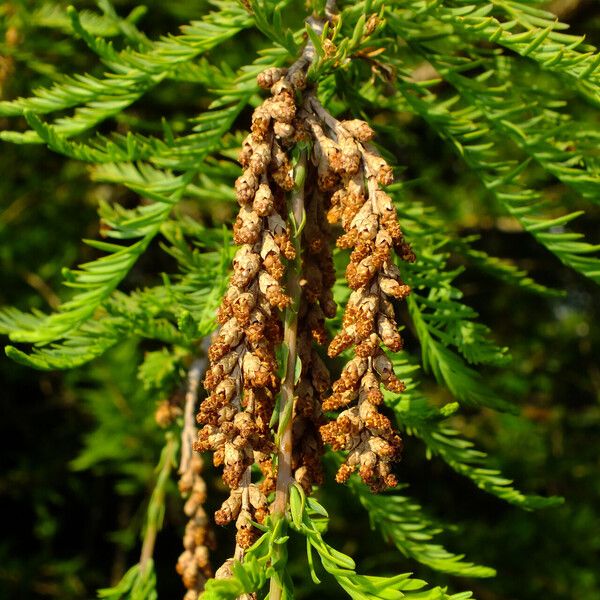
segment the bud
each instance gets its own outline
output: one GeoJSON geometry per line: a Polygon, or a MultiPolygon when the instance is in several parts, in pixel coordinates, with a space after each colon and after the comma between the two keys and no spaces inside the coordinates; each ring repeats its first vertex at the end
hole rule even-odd
{"type": "Polygon", "coordinates": [[[284,76],[286,70],[280,68],[272,67],[258,74],[257,79],[257,84],[263,89],[269,89],[278,81],[284,76]]]}

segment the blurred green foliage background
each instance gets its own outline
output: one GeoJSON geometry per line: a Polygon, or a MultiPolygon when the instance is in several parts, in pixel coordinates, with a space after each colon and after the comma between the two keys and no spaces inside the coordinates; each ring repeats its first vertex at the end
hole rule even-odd
{"type": "MultiPolygon", "coordinates": [[[[469,271],[458,280],[467,304],[477,310],[500,344],[512,347],[513,367],[496,385],[522,407],[525,419],[485,412],[457,417],[455,425],[497,459],[497,465],[526,491],[540,490],[566,497],[563,507],[534,513],[520,511],[463,482],[435,459],[428,463],[421,448],[408,439],[401,471],[413,494],[441,522],[457,524],[443,537],[446,545],[498,570],[497,579],[454,582],[457,589],[472,588],[479,600],[600,599],[600,376],[600,296],[592,284],[567,269],[504,216],[497,214],[482,186],[421,121],[409,118],[395,140],[409,194],[432,206],[465,233],[481,235],[479,247],[491,254],[511,259],[541,283],[567,291],[561,298],[539,298],[469,271]]],[[[0,358],[0,416],[2,469],[0,475],[0,599],[79,599],[95,597],[95,589],[117,581],[138,553],[136,535],[163,438],[154,421],[154,409],[165,388],[144,389],[135,375],[141,352],[155,349],[131,341],[82,369],[66,373],[39,373],[0,358]]],[[[76,264],[94,255],[79,240],[98,236],[97,200],[128,192],[92,183],[81,164],[58,157],[41,146],[0,146],[0,305],[47,309],[57,306],[62,266],[76,264]]],[[[12,99],[54,79],[60,72],[99,72],[100,66],[80,42],[66,35],[65,3],[16,1],[0,3],[0,98],[12,99]]],[[[447,580],[391,551],[370,530],[363,511],[343,488],[330,483],[320,492],[330,510],[332,544],[364,565],[414,571],[434,584],[447,580]]],[[[174,122],[202,111],[208,100],[168,86],[161,86],[116,122],[125,133],[130,119],[151,131],[166,110],[174,122]]],[[[167,507],[167,526],[159,536],[156,560],[160,598],[175,598],[183,593],[174,569],[185,519],[175,494],[167,507]]],[[[139,24],[150,37],[172,31],[207,8],[204,1],[148,2],[139,24]]],[[[593,0],[554,3],[575,32],[585,32],[593,43],[600,44],[600,4],[593,0]]],[[[169,269],[165,255],[149,251],[126,282],[132,288],[158,282],[161,271],[169,269]]],[[[295,572],[303,598],[336,597],[332,587],[313,591],[299,562],[295,572]]],[[[228,43],[219,49],[219,59],[238,67],[247,57],[247,49],[228,43]]],[[[581,221],[591,239],[598,241],[600,210],[594,209],[581,221]]],[[[564,195],[566,190],[551,180],[542,182],[546,194],[564,195]]],[[[114,3],[120,14],[126,14],[138,4],[125,0],[114,3]]],[[[193,217],[211,219],[211,215],[191,206],[186,208],[193,217]]],[[[598,127],[597,116],[589,113],[590,127],[598,127]]],[[[78,10],[95,5],[78,1],[78,10]]],[[[259,43],[247,35],[248,48],[259,43]]],[[[218,489],[218,478],[208,475],[218,489]]]]}

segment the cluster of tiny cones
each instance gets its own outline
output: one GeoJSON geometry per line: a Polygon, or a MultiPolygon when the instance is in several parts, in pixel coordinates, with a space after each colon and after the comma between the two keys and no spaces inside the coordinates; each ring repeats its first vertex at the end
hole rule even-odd
{"type": "MultiPolygon", "coordinates": [[[[209,395],[201,404],[197,419],[200,426],[195,451],[212,451],[214,465],[223,467],[223,480],[231,492],[214,517],[218,526],[236,522],[236,550],[215,576],[229,577],[233,560],[240,560],[260,533],[252,523],[263,523],[271,509],[269,498],[277,483],[276,445],[273,414],[282,384],[281,346],[286,325],[284,311],[293,311],[297,368],[293,384],[291,476],[308,493],[324,479],[321,461],[325,443],[347,455],[335,479],[343,483],[355,470],[375,492],[397,484],[393,469],[403,445],[388,418],[381,413],[382,387],[398,393],[405,389],[394,373],[387,351],[396,352],[403,346],[392,304],[410,293],[393,261],[394,252],[406,261],[415,257],[403,238],[392,201],[382,188],[392,182],[392,170],[371,144],[374,132],[363,120],[337,121],[323,108],[312,91],[307,90],[303,69],[269,69],[259,75],[258,84],[272,93],[253,113],[251,132],[243,144],[240,161],[244,170],[234,185],[240,209],[233,230],[237,251],[233,261],[233,273],[217,315],[218,326],[208,351],[209,365],[203,384],[209,395]],[[344,311],[341,330],[329,341],[325,323],[337,313],[332,291],[336,278],[332,255],[334,244],[351,252],[345,275],[351,293],[344,311]],[[324,355],[334,358],[349,348],[353,350],[338,379],[332,383],[324,355]],[[291,194],[301,194],[304,218],[301,227],[289,216],[288,199],[291,194]],[[300,147],[305,175],[299,183],[293,175],[300,147]],[[337,417],[328,421],[327,414],[341,410],[337,417]]],[[[190,560],[211,542],[189,524],[186,549],[178,567],[189,590],[195,590],[198,577],[209,576],[208,562],[190,560]]],[[[194,503],[187,516],[201,523],[202,510],[194,503]]],[[[190,499],[199,497],[193,483],[190,499]]]]}
{"type": "Polygon", "coordinates": [[[401,300],[410,293],[393,261],[393,252],[408,261],[414,260],[414,255],[404,240],[391,197],[380,188],[393,182],[392,170],[371,144],[373,132],[366,122],[356,120],[339,122],[328,114],[315,97],[309,97],[307,103],[307,121],[313,135],[319,187],[329,198],[328,220],[333,224],[340,223],[344,232],[337,240],[337,246],[351,251],[346,271],[347,284],[352,291],[344,311],[341,330],[329,344],[328,353],[332,358],[352,347],[355,355],[346,363],[338,380],[333,383],[333,392],[323,405],[325,412],[344,408],[335,421],[323,425],[320,430],[323,440],[335,450],[346,450],[348,454],[336,477],[338,482],[345,482],[355,469],[374,492],[395,486],[397,481],[392,469],[400,454],[402,444],[389,419],[379,412],[378,406],[384,401],[380,386],[394,392],[402,392],[404,387],[394,374],[391,362],[384,348],[397,353],[402,347],[402,339],[398,330],[392,299],[401,300]]]}

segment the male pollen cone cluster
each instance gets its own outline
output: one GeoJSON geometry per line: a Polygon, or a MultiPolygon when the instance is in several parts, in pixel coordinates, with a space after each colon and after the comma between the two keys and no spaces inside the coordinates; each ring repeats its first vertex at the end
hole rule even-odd
{"type": "Polygon", "coordinates": [[[323,404],[323,410],[331,411],[352,405],[341,412],[336,420],[320,427],[322,439],[336,450],[346,450],[348,454],[336,477],[337,482],[345,482],[355,469],[374,492],[396,484],[397,480],[392,471],[394,462],[399,460],[402,442],[389,421],[378,409],[383,400],[381,386],[398,393],[404,391],[404,385],[394,374],[391,362],[382,345],[394,353],[403,347],[391,299],[403,300],[411,290],[402,282],[399,271],[393,263],[392,250],[404,260],[414,262],[415,256],[404,239],[391,198],[379,187],[391,184],[393,180],[392,170],[370,143],[374,135],[367,123],[357,120],[339,122],[329,115],[314,96],[307,99],[306,120],[313,136],[319,188],[329,196],[328,218],[331,224],[340,222],[345,232],[337,240],[338,247],[352,250],[346,272],[346,279],[352,291],[344,312],[342,328],[329,345],[328,354],[333,357],[354,346],[354,356],[344,367],[340,377],[333,385],[333,393],[323,404]]]}
{"type": "MultiPolygon", "coordinates": [[[[234,241],[239,247],[233,261],[233,274],[217,315],[219,326],[213,337],[208,353],[210,365],[203,383],[210,396],[202,402],[197,419],[202,425],[194,448],[198,451],[213,450],[215,466],[223,466],[223,481],[231,490],[229,497],[215,515],[216,524],[223,525],[235,520],[237,529],[235,558],[239,559],[260,534],[250,521],[262,523],[268,513],[267,494],[274,490],[276,478],[272,458],[275,448],[269,424],[280,384],[275,349],[282,342],[283,326],[280,312],[293,302],[285,290],[285,261],[297,258],[287,222],[286,195],[294,186],[292,165],[288,153],[298,139],[296,89],[304,83],[302,72],[287,78],[284,70],[273,68],[262,73],[258,79],[261,88],[271,88],[271,96],[253,112],[251,133],[244,142],[240,158],[244,171],[234,184],[240,209],[234,227],[234,241]],[[251,482],[251,467],[254,463],[260,467],[264,478],[259,486],[251,482]]],[[[225,565],[217,571],[217,576],[227,577],[229,570],[225,565]]]]}
{"type": "Polygon", "coordinates": [[[234,184],[240,210],[234,226],[234,241],[239,247],[233,261],[233,273],[217,315],[219,326],[208,349],[209,367],[203,384],[210,395],[202,402],[197,419],[202,425],[194,448],[198,451],[212,450],[215,466],[223,466],[223,480],[231,492],[215,516],[216,524],[236,523],[236,554],[217,570],[216,577],[230,577],[233,558],[240,560],[259,534],[251,521],[262,523],[269,511],[268,494],[274,491],[277,475],[273,462],[275,446],[270,423],[280,384],[275,348],[283,341],[282,311],[291,305],[296,311],[296,346],[300,369],[295,375],[291,462],[292,477],[308,492],[323,480],[321,461],[324,442],[349,453],[336,478],[343,483],[355,469],[374,491],[397,484],[391,468],[399,458],[401,439],[378,408],[382,401],[381,385],[400,393],[404,385],[397,379],[382,345],[395,352],[402,347],[391,299],[403,299],[409,292],[392,260],[392,249],[407,261],[415,257],[403,238],[390,197],[379,186],[391,183],[392,170],[369,143],[374,132],[362,121],[339,122],[326,112],[312,92],[307,90],[303,69],[293,67],[288,71],[272,67],[258,76],[259,85],[272,93],[253,113],[251,133],[244,142],[240,158],[244,171],[234,184]],[[342,330],[328,345],[331,358],[353,345],[355,354],[332,387],[329,372],[316,348],[328,344],[324,320],[337,314],[332,292],[335,279],[331,245],[331,225],[340,222],[345,232],[336,243],[352,251],[346,274],[352,293],[345,311],[342,330]],[[286,197],[291,192],[302,195],[304,218],[302,233],[291,239],[293,228],[287,217],[286,197]],[[291,151],[300,141],[309,152],[304,182],[295,189],[291,151]],[[335,421],[327,423],[323,412],[345,407],[335,421]],[[263,480],[253,483],[251,465],[259,466],[263,480]]]}
{"type": "Polygon", "coordinates": [[[322,464],[323,444],[319,428],[325,421],[321,405],[331,386],[330,374],[316,347],[326,345],[328,338],[325,326],[325,319],[335,317],[337,307],[333,299],[332,289],[336,279],[330,242],[331,232],[325,213],[325,199],[316,185],[316,170],[314,165],[308,164],[307,169],[305,204],[305,223],[302,235],[302,271],[300,281],[301,293],[297,334],[297,351],[301,366],[301,373],[294,391],[296,399],[294,407],[292,469],[293,477],[303,488],[307,494],[311,493],[313,485],[323,484],[323,471],[322,464]]]}
{"type": "Polygon", "coordinates": [[[202,476],[203,460],[199,454],[194,454],[191,458],[187,469],[181,476],[179,482],[179,489],[182,495],[187,498],[184,508],[184,512],[188,519],[183,539],[184,551],[178,558],[176,568],[187,590],[183,600],[197,600],[204,587],[205,581],[213,576],[209,558],[209,550],[214,550],[216,545],[214,533],[209,526],[208,517],[203,507],[206,497],[206,485],[202,476]]]}

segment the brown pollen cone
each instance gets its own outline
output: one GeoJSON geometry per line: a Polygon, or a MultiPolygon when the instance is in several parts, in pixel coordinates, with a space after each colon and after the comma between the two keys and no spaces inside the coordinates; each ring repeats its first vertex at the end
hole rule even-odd
{"type": "Polygon", "coordinates": [[[216,546],[214,534],[208,523],[208,518],[203,506],[206,499],[206,485],[202,477],[203,460],[200,455],[196,454],[191,457],[189,466],[181,476],[179,482],[179,488],[182,496],[188,497],[183,510],[189,520],[186,526],[183,540],[184,550],[178,559],[176,568],[187,590],[184,600],[197,600],[204,589],[205,581],[213,576],[209,558],[209,551],[214,550],[216,546]]]}
{"type": "MultiPolygon", "coordinates": [[[[251,132],[244,141],[240,156],[243,172],[234,185],[240,209],[233,228],[233,241],[239,247],[233,260],[233,270],[228,287],[217,313],[219,327],[213,336],[208,353],[210,364],[203,384],[209,395],[201,404],[197,419],[201,426],[195,446],[196,451],[212,451],[214,465],[223,467],[223,481],[232,491],[214,517],[219,525],[235,522],[237,531],[235,558],[239,560],[260,534],[251,522],[262,522],[269,510],[265,494],[273,488],[275,477],[272,456],[274,449],[273,437],[269,425],[280,384],[275,349],[282,342],[283,329],[281,313],[292,302],[285,289],[286,261],[294,258],[295,252],[288,229],[285,196],[294,186],[290,150],[295,141],[296,91],[283,69],[269,69],[258,76],[260,87],[271,90],[271,95],[253,112],[251,132]],[[257,463],[265,477],[260,487],[251,482],[251,467],[257,463]]],[[[223,575],[227,570],[224,566],[217,571],[223,575]]]]}
{"type": "Polygon", "coordinates": [[[307,494],[311,494],[313,485],[320,485],[323,481],[322,455],[324,450],[320,427],[325,421],[321,407],[322,401],[330,388],[330,374],[315,348],[326,345],[328,338],[325,327],[325,318],[335,316],[336,306],[333,300],[332,288],[335,282],[335,274],[331,250],[331,233],[325,217],[324,200],[319,190],[309,188],[315,168],[309,164],[305,210],[306,217],[302,237],[302,246],[304,250],[302,257],[301,300],[298,318],[298,355],[301,365],[301,372],[295,387],[295,398],[293,434],[292,472],[295,479],[303,488],[307,494]]]}
{"type": "Polygon", "coordinates": [[[346,364],[339,379],[333,383],[333,394],[323,403],[323,410],[330,411],[345,408],[335,420],[320,427],[324,443],[349,454],[335,477],[340,483],[345,481],[356,470],[374,492],[397,485],[397,481],[392,471],[394,463],[399,461],[402,443],[388,418],[380,413],[378,407],[382,402],[381,386],[398,393],[405,388],[395,375],[386,351],[397,352],[403,347],[392,303],[393,298],[401,300],[411,291],[402,281],[392,257],[394,250],[403,260],[414,261],[414,254],[404,239],[391,198],[380,188],[393,182],[392,170],[370,143],[374,133],[367,124],[359,120],[338,122],[312,96],[307,109],[307,121],[314,139],[319,188],[329,197],[328,221],[333,224],[340,223],[345,233],[336,240],[339,247],[351,250],[350,261],[346,269],[346,279],[352,291],[344,312],[342,328],[329,345],[328,354],[332,358],[353,347],[355,357],[346,364]]]}

